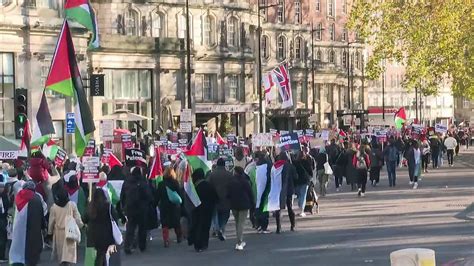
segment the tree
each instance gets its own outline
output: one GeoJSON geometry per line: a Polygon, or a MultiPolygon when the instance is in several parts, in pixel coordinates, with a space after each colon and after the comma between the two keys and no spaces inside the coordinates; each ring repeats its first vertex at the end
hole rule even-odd
{"type": "Polygon", "coordinates": [[[349,21],[349,27],[357,32],[361,38],[371,46],[372,53],[367,64],[367,74],[370,79],[377,79],[383,71],[382,60],[395,61],[402,63],[406,69],[405,79],[403,84],[406,89],[411,90],[418,88],[426,95],[436,94],[440,85],[445,82],[451,83],[453,95],[474,98],[474,5],[473,0],[394,0],[386,1],[364,0],[354,0],[349,21]]]}

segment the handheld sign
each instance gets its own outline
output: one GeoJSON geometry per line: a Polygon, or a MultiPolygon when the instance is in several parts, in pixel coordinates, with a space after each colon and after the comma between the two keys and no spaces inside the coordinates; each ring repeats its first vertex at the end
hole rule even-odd
{"type": "Polygon", "coordinates": [[[95,153],[96,144],[94,139],[90,139],[86,147],[84,152],[84,156],[93,156],[95,153]]]}
{"type": "Polygon", "coordinates": [[[100,164],[100,158],[95,156],[90,156],[88,157],[82,157],[83,175],[83,182],[98,182],[98,176],[100,164]]]}
{"type": "Polygon", "coordinates": [[[442,133],[446,134],[448,131],[448,127],[446,125],[440,124],[436,124],[435,127],[435,132],[438,133],[442,133]]]}
{"type": "Polygon", "coordinates": [[[300,150],[301,148],[298,136],[296,133],[289,133],[291,134],[286,134],[281,136],[280,139],[280,143],[276,146],[278,147],[283,151],[296,150],[300,150]]]}
{"type": "Polygon", "coordinates": [[[62,149],[58,149],[57,153],[54,159],[54,162],[57,167],[62,167],[64,162],[67,155],[65,151],[62,149]]]}
{"type": "Polygon", "coordinates": [[[273,146],[273,138],[272,133],[257,133],[259,134],[255,134],[252,138],[252,144],[257,147],[269,147],[273,146]]]}
{"type": "Polygon", "coordinates": [[[213,161],[218,159],[219,157],[219,145],[215,143],[211,143],[213,144],[208,144],[207,160],[209,161],[213,161]]]}
{"type": "Polygon", "coordinates": [[[126,149],[125,152],[125,162],[127,166],[131,167],[136,166],[145,167],[146,165],[145,153],[142,150],[138,149],[126,149]]]}

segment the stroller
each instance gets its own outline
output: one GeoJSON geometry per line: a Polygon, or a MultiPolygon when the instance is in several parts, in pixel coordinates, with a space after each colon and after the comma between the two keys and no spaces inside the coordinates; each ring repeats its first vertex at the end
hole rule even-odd
{"type": "Polygon", "coordinates": [[[308,212],[312,214],[313,214],[314,207],[316,206],[316,213],[320,214],[319,213],[319,210],[318,197],[315,191],[315,186],[312,180],[310,183],[307,191],[305,207],[304,208],[304,212],[308,212]]]}

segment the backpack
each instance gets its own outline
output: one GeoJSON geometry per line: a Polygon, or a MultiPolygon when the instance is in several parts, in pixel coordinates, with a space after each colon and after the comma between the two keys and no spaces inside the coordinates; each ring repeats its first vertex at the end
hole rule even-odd
{"type": "Polygon", "coordinates": [[[365,160],[364,155],[360,154],[362,155],[357,156],[356,169],[365,170],[367,169],[367,165],[365,160]]]}

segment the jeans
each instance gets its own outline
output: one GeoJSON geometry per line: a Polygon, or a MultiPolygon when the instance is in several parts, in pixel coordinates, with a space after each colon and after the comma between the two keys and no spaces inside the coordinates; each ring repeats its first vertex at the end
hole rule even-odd
{"type": "Polygon", "coordinates": [[[236,232],[237,240],[237,244],[241,244],[243,241],[243,231],[245,223],[246,217],[247,219],[248,210],[232,210],[232,214],[233,214],[235,220],[236,232]]]}
{"type": "Polygon", "coordinates": [[[308,187],[308,185],[306,184],[302,185],[298,185],[296,188],[296,192],[298,199],[298,206],[302,212],[304,211],[304,207],[306,202],[306,198],[308,187]]]}
{"type": "Polygon", "coordinates": [[[367,179],[367,170],[363,169],[358,169],[358,187],[362,193],[365,193],[366,189],[367,179]]]}
{"type": "Polygon", "coordinates": [[[433,151],[432,154],[432,158],[433,168],[435,168],[439,167],[439,151],[433,151]]]}
{"type": "MultiPolygon", "coordinates": [[[[286,199],[286,205],[290,222],[291,228],[294,229],[296,225],[295,222],[295,214],[292,208],[292,196],[288,196],[286,199]]],[[[280,233],[281,231],[281,210],[277,210],[279,211],[275,211],[275,215],[277,227],[277,233],[280,233]]]]}
{"type": "Polygon", "coordinates": [[[410,182],[418,183],[418,179],[420,171],[420,163],[416,163],[418,164],[415,164],[413,171],[414,172],[409,174],[410,182]]]}
{"type": "Polygon", "coordinates": [[[453,165],[454,157],[454,150],[452,149],[448,149],[447,151],[447,155],[448,163],[449,165],[453,165]]]}
{"type": "Polygon", "coordinates": [[[225,231],[226,225],[230,216],[230,210],[216,210],[213,221],[213,226],[214,230],[219,231],[224,235],[225,231]]]}
{"type": "Polygon", "coordinates": [[[390,187],[395,186],[396,184],[396,170],[397,162],[395,161],[387,161],[386,166],[387,166],[387,170],[389,182],[390,187]]]}
{"type": "Polygon", "coordinates": [[[429,161],[430,154],[426,154],[422,156],[422,169],[426,171],[428,169],[429,161]]]}
{"type": "Polygon", "coordinates": [[[257,223],[257,227],[260,227],[261,230],[267,230],[269,222],[269,212],[264,212],[262,209],[258,208],[260,209],[256,209],[256,215],[257,223]]]}

